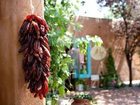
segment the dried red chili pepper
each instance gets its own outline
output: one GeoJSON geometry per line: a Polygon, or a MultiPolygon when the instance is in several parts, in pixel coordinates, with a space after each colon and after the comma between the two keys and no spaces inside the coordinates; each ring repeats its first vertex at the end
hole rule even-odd
{"type": "Polygon", "coordinates": [[[50,74],[50,70],[49,72],[51,58],[50,57],[50,49],[48,41],[47,33],[49,29],[47,24],[45,20],[38,16],[34,15],[28,15],[25,19],[20,29],[19,34],[19,41],[21,45],[21,48],[19,49],[19,53],[23,53],[24,57],[23,62],[23,67],[25,74],[25,80],[28,84],[29,82],[28,89],[30,89],[30,92],[34,94],[35,97],[39,96],[38,97],[41,99],[46,96],[46,95],[48,91],[48,77],[50,74]]]}

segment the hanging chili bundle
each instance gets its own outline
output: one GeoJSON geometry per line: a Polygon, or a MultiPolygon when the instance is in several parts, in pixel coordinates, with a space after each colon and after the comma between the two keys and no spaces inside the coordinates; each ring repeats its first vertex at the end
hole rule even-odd
{"type": "Polygon", "coordinates": [[[38,16],[34,15],[28,15],[25,19],[20,29],[19,34],[19,40],[21,47],[19,50],[19,53],[23,53],[24,57],[23,58],[23,67],[25,74],[25,80],[28,84],[28,89],[30,89],[30,92],[34,94],[34,97],[40,97],[40,99],[41,99],[46,96],[46,95],[48,91],[48,77],[50,73],[49,70],[51,57],[50,59],[50,49],[49,47],[47,33],[49,29],[47,24],[45,20],[38,16]]]}

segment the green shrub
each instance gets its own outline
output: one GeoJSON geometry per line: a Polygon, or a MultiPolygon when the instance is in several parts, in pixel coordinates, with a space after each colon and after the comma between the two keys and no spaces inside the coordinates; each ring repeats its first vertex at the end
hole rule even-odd
{"type": "Polygon", "coordinates": [[[100,77],[100,87],[107,88],[113,88],[111,87],[116,88],[117,88],[121,86],[121,83],[118,75],[116,70],[115,65],[114,59],[112,55],[112,51],[110,48],[108,51],[108,55],[105,61],[106,72],[104,74],[102,73],[100,77]]]}

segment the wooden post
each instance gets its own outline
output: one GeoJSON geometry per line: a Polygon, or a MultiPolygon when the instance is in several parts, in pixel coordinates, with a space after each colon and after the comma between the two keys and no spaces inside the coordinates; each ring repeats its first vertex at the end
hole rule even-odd
{"type": "MultiPolygon", "coordinates": [[[[45,105],[44,100],[40,100],[39,98],[34,98],[27,88],[27,85],[24,80],[24,73],[22,67],[22,54],[19,54],[18,51],[19,47],[18,36],[18,32],[23,21],[26,16],[27,15],[31,14],[31,8],[30,1],[28,0],[0,0],[0,105],[45,105]]],[[[42,17],[44,16],[43,11],[43,1],[45,0],[33,0],[34,11],[36,11],[33,13],[42,17]]]]}

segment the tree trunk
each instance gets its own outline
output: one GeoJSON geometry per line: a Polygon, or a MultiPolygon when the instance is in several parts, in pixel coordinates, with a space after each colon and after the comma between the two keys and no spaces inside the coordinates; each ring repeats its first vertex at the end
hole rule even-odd
{"type": "Polygon", "coordinates": [[[132,56],[127,52],[125,52],[126,56],[126,58],[129,70],[129,86],[132,87],[132,56]]]}

